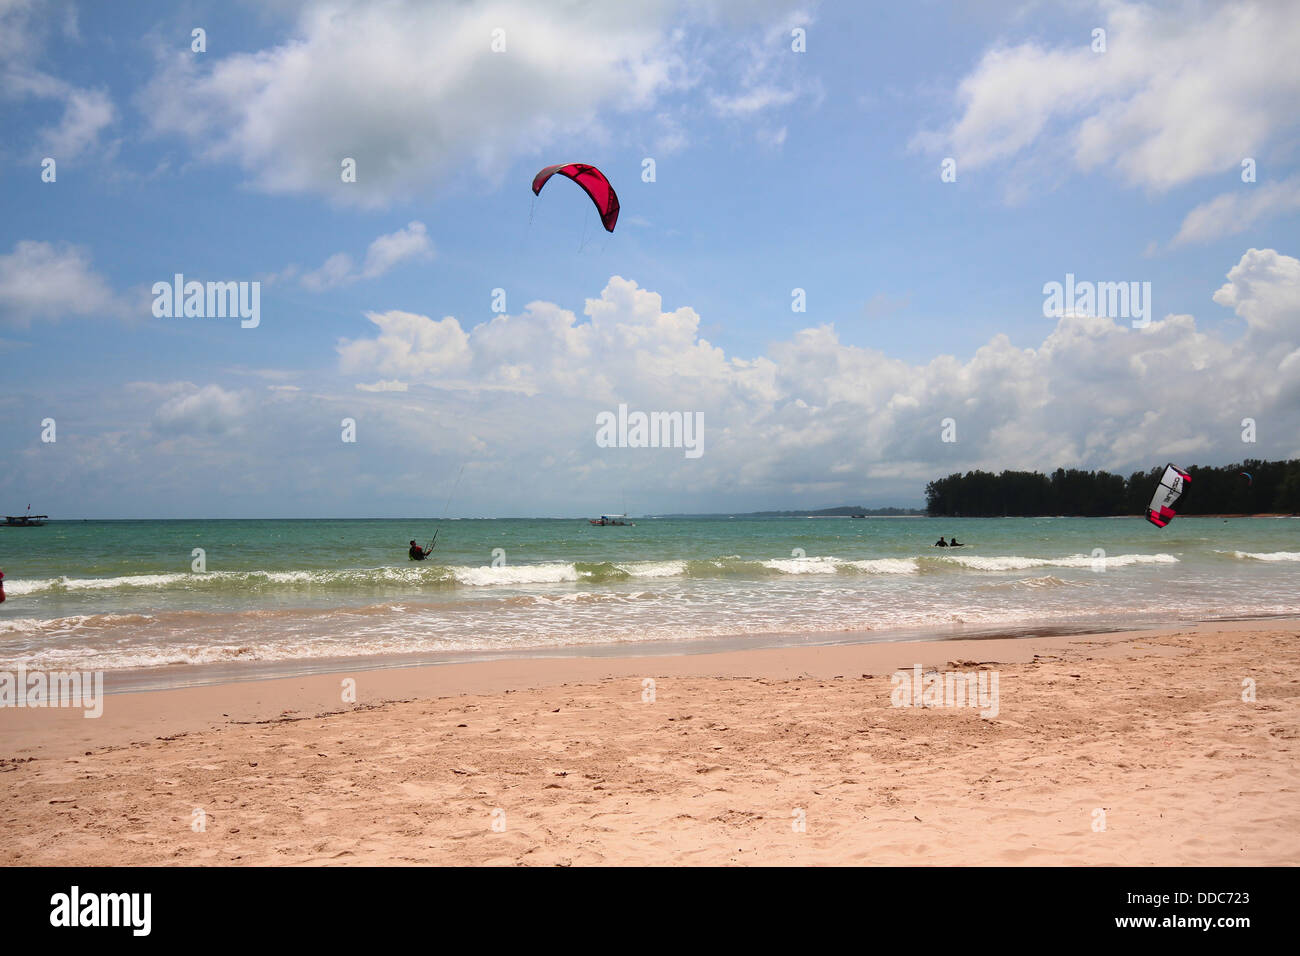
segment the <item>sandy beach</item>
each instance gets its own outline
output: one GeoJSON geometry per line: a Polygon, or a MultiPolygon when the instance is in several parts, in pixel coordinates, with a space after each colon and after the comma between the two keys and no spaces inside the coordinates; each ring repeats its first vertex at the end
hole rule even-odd
{"type": "Polygon", "coordinates": [[[1293,622],[1223,624],[1098,636],[807,647],[651,658],[515,660],[311,676],[109,696],[99,720],[69,709],[0,710],[1,860],[6,864],[498,864],[502,865],[843,864],[1300,864],[1300,626],[1293,622]],[[892,706],[895,670],[997,672],[996,716],[971,707],[892,706]],[[356,704],[340,702],[346,678],[356,680],[356,704]],[[1242,701],[1245,679],[1254,680],[1255,701],[1242,701]]]}

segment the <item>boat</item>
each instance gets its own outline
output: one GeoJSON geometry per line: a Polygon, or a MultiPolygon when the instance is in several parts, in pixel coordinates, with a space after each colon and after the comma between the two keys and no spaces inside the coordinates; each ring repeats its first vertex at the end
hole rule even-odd
{"type": "Polygon", "coordinates": [[[597,519],[588,519],[589,523],[594,526],[635,526],[635,522],[630,522],[626,520],[626,514],[615,514],[613,515],[602,515],[597,519]]]}
{"type": "Polygon", "coordinates": [[[5,525],[13,527],[35,527],[44,525],[49,516],[47,515],[33,515],[29,513],[21,516],[5,516],[5,525]]]}

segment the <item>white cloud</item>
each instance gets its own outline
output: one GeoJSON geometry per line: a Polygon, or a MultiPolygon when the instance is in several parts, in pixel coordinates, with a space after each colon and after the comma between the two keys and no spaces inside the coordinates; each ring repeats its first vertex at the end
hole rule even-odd
{"type": "Polygon", "coordinates": [[[434,319],[408,313],[375,313],[370,337],[340,344],[340,365],[351,380],[317,374],[302,392],[265,389],[283,380],[275,370],[234,371],[257,382],[247,388],[176,381],[108,387],[78,407],[83,418],[59,440],[69,458],[33,455],[26,477],[103,514],[139,513],[140,475],[148,476],[149,509],[168,514],[409,514],[436,511],[462,461],[469,461],[456,508],[470,514],[579,513],[614,488],[626,488],[632,510],[749,510],[786,504],[918,502],[925,481],[956,470],[1082,466],[1126,472],[1174,460],[1183,464],[1300,456],[1300,259],[1257,248],[1241,256],[1207,310],[1234,309],[1245,328],[1231,338],[1202,330],[1191,315],[1169,315],[1140,330],[1100,317],[1074,316],[1043,324],[1044,337],[1028,349],[996,335],[971,355],[912,362],[844,343],[829,325],[805,329],[753,356],[730,356],[700,337],[700,318],[691,307],[666,306],[658,295],[617,276],[577,314],[544,301],[464,330],[455,318],[434,319]],[[595,445],[595,415],[624,402],[635,410],[703,412],[705,455],[689,461],[676,449],[605,449],[595,445]],[[1241,445],[1240,420],[1257,420],[1259,444],[1241,445]],[[356,420],[360,444],[339,442],[342,418],[356,420]],[[957,419],[957,443],[940,441],[945,417],[957,419]]]}
{"type": "Polygon", "coordinates": [[[1251,248],[1227,274],[1228,282],[1215,292],[1213,298],[1216,303],[1231,308],[1245,320],[1250,330],[1266,341],[1277,339],[1294,344],[1300,344],[1300,261],[1270,249],[1262,250],[1251,248]]]}
{"type": "MultiPolygon", "coordinates": [[[[341,201],[375,206],[435,185],[464,184],[467,178],[496,180],[519,155],[539,155],[547,145],[606,137],[605,113],[654,111],[661,98],[700,83],[698,52],[688,28],[716,20],[778,22],[787,2],[752,6],[738,2],[695,4],[658,0],[633,4],[586,4],[497,0],[476,4],[429,4],[405,0],[381,4],[327,0],[302,7],[290,38],[271,48],[228,56],[168,54],[141,99],[157,133],[184,135],[210,160],[238,163],[260,188],[274,192],[316,192],[341,201]],[[340,182],[340,162],[347,156],[357,161],[357,183],[340,182]],[[491,51],[495,29],[505,30],[505,52],[491,51]]],[[[668,149],[679,148],[684,137],[669,124],[658,141],[668,149]]],[[[719,42],[735,45],[748,31],[729,27],[719,42]]],[[[741,103],[756,80],[749,77],[730,101],[741,103]]],[[[730,69],[732,56],[710,58],[730,69]]]]}
{"type": "Polygon", "coordinates": [[[342,371],[349,373],[364,369],[372,369],[381,373],[417,379],[434,377],[461,367],[469,356],[468,341],[457,320],[451,317],[436,321],[424,316],[401,311],[391,311],[383,313],[368,312],[365,316],[381,330],[376,339],[341,342],[339,346],[342,371]]]}
{"type": "Polygon", "coordinates": [[[797,98],[797,94],[794,90],[776,88],[772,86],[761,86],[728,96],[718,95],[711,97],[711,105],[719,115],[731,117],[738,116],[748,116],[775,107],[789,104],[797,98]]]}
{"type": "Polygon", "coordinates": [[[33,319],[57,319],[70,316],[123,315],[125,310],[104,279],[92,269],[88,252],[76,246],[31,240],[19,240],[9,254],[0,254],[0,318],[25,327],[33,319]]]}
{"type": "Polygon", "coordinates": [[[764,146],[778,148],[786,141],[787,127],[763,119],[802,100],[818,106],[824,97],[820,80],[807,72],[807,54],[794,52],[791,31],[796,27],[809,29],[813,21],[811,11],[797,8],[770,22],[759,37],[750,37],[742,44],[743,53],[735,59],[742,65],[734,89],[729,92],[711,92],[708,98],[710,108],[716,115],[725,119],[756,120],[760,122],[754,132],[755,139],[764,146]]]}
{"type": "Polygon", "coordinates": [[[218,436],[237,431],[241,421],[249,409],[248,398],[243,392],[229,391],[214,383],[200,387],[187,383],[175,383],[176,393],[159,406],[154,416],[154,427],[159,433],[169,436],[183,435],[218,436]]]}
{"type": "Polygon", "coordinates": [[[1293,176],[1284,181],[1259,184],[1243,184],[1238,191],[1223,194],[1192,209],[1185,218],[1171,245],[1176,246],[1189,243],[1204,242],[1243,232],[1258,222],[1300,210],[1300,176],[1293,176]]]}
{"type": "MultiPolygon", "coordinates": [[[[428,237],[425,224],[414,220],[406,228],[376,238],[368,248],[363,266],[358,270],[350,256],[345,253],[333,254],[319,269],[301,275],[300,280],[303,287],[313,291],[321,291],[381,276],[402,263],[410,261],[428,261],[434,257],[434,247],[428,237]]],[[[291,267],[281,277],[289,277],[297,272],[291,267]]]]}
{"type": "MultiPolygon", "coordinates": [[[[61,162],[72,161],[99,146],[101,134],[117,121],[117,110],[105,90],[78,87],[36,68],[48,43],[55,12],[49,6],[21,0],[8,0],[0,4],[0,98],[18,101],[30,98],[59,101],[62,105],[62,114],[58,122],[43,128],[37,134],[31,153],[37,157],[50,156],[61,162]]],[[[77,38],[75,10],[68,8],[61,22],[62,32],[68,38],[77,38]]]]}
{"type": "MultiPolygon", "coordinates": [[[[1201,331],[1192,316],[1170,315],[1139,331],[1104,317],[1068,316],[1057,321],[1037,347],[1019,348],[999,334],[965,360],[942,355],[918,365],[843,343],[830,325],[806,329],[755,358],[730,357],[699,336],[700,317],[688,306],[665,312],[660,296],[617,276],[585,307],[586,322],[553,303],[531,302],[519,316],[499,316],[466,330],[451,316],[437,321],[409,313],[370,314],[377,336],[339,343],[340,366],[347,375],[400,375],[404,381],[433,386],[434,404],[474,395],[473,435],[499,454],[505,444],[540,456],[549,449],[590,447],[593,413],[625,402],[635,409],[704,411],[708,452],[689,475],[662,478],[704,488],[742,487],[756,493],[785,494],[795,482],[831,497],[860,491],[872,473],[898,488],[962,468],[1086,466],[1123,470],[1182,455],[1209,462],[1240,457],[1239,419],[1253,416],[1286,446],[1250,449],[1252,454],[1300,454],[1300,353],[1300,261],[1271,250],[1249,250],[1232,270],[1214,301],[1235,310],[1247,323],[1247,333],[1234,342],[1201,331]],[[959,440],[954,446],[940,442],[941,419],[956,418],[959,440]]],[[[650,484],[665,462],[652,455],[629,454],[618,462],[650,484]]],[[[576,454],[584,470],[600,466],[593,449],[576,454]]]]}
{"type": "Polygon", "coordinates": [[[410,261],[431,260],[434,254],[433,246],[427,235],[426,228],[422,222],[413,221],[404,229],[376,238],[368,248],[362,274],[362,278],[377,278],[403,262],[410,261]]]}
{"type": "Polygon", "coordinates": [[[101,132],[111,125],[116,120],[116,110],[107,94],[99,90],[87,90],[68,88],[64,94],[64,114],[58,124],[43,131],[41,135],[41,151],[57,159],[72,159],[89,150],[97,144],[101,132]]]}
{"type": "Polygon", "coordinates": [[[347,253],[337,253],[332,255],[316,270],[302,274],[299,279],[302,286],[312,291],[321,291],[355,282],[359,277],[355,272],[353,259],[347,253]]]}
{"type": "Polygon", "coordinates": [[[1288,4],[1256,0],[1219,6],[1182,2],[1159,9],[1141,4],[1108,1],[1097,8],[1107,31],[1107,51],[1094,54],[1085,35],[1070,44],[1048,47],[1033,41],[991,49],[957,87],[960,116],[942,132],[918,134],[913,145],[948,152],[967,170],[1025,154],[1036,146],[1050,159],[1060,148],[1079,170],[1109,169],[1131,184],[1163,190],[1209,174],[1236,168],[1243,157],[1259,155],[1266,145],[1295,130],[1300,117],[1293,105],[1300,100],[1300,71],[1294,67],[1300,51],[1300,20],[1288,4]]]}

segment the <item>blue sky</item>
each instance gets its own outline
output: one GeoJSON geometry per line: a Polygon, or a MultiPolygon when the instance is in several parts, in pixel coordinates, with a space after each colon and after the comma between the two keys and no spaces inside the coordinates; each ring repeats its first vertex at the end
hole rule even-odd
{"type": "Polygon", "coordinates": [[[921,503],[926,480],[966,468],[1086,466],[1119,469],[1300,455],[1300,177],[1296,166],[1300,30],[1280,4],[918,4],[864,14],[858,4],[488,3],[67,4],[0,0],[0,198],[0,441],[7,450],[0,502],[65,517],[423,515],[440,508],[447,482],[465,462],[464,515],[586,514],[624,499],[637,512],[921,503]],[[152,316],[149,286],[178,272],[198,281],[261,281],[261,322],[152,316]],[[596,445],[594,415],[618,406],[705,414],[705,454],[596,445]],[[1069,273],[1082,280],[1151,283],[1151,325],[1136,329],[1126,315],[1043,316],[1043,286],[1069,273]],[[597,164],[618,189],[623,214],[609,237],[580,189],[557,178],[535,202],[528,186],[538,167],[565,160],[597,164]],[[339,181],[342,156],[358,159],[357,183],[339,181]],[[357,421],[357,442],[340,441],[342,418],[357,421]],[[957,442],[940,441],[940,421],[956,421],[957,442]],[[1241,441],[1244,417],[1257,420],[1257,441],[1241,441]],[[56,159],[57,181],[41,181],[43,158],[56,159]],[[191,51],[193,28],[206,30],[207,51],[191,51]],[[807,311],[791,311],[793,289],[806,290],[807,311]],[[940,180],[945,157],[956,160],[956,182],[940,180]],[[490,310],[496,288],[506,290],[505,315],[490,310]],[[57,441],[41,441],[44,419],[56,420],[57,441]]]}

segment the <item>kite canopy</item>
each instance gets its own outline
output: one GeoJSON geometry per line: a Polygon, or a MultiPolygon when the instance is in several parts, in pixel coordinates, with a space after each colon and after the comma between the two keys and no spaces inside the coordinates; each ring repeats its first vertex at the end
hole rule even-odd
{"type": "Polygon", "coordinates": [[[613,233],[620,209],[619,201],[612,186],[602,172],[594,166],[578,163],[569,163],[550,166],[543,169],[535,176],[532,186],[533,193],[538,195],[546,182],[556,173],[572,180],[582,187],[591,199],[600,213],[602,223],[607,231],[613,233]]]}
{"type": "Polygon", "coordinates": [[[1191,482],[1190,476],[1171,463],[1167,467],[1155,491],[1147,512],[1147,520],[1159,527],[1164,527],[1177,515],[1173,507],[1184,492],[1185,486],[1191,482]]]}

